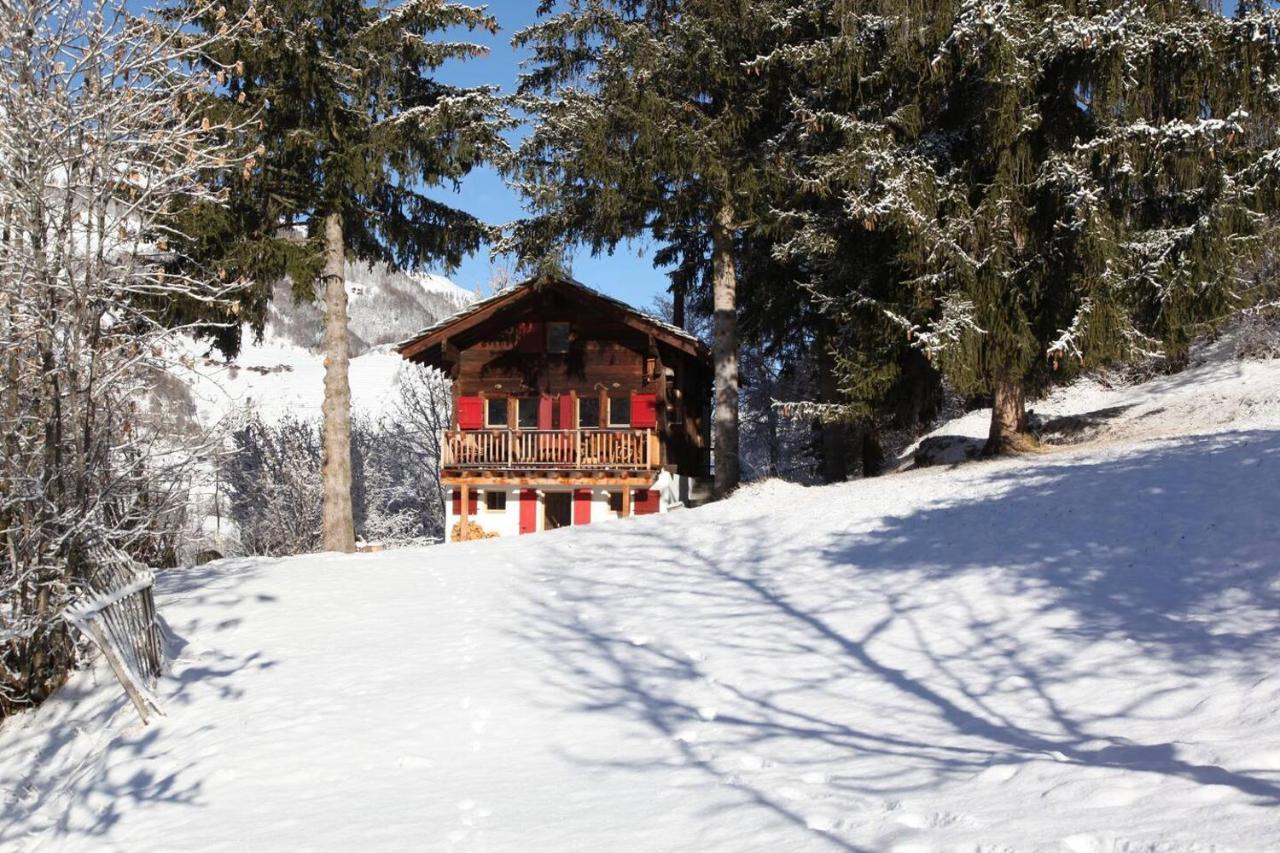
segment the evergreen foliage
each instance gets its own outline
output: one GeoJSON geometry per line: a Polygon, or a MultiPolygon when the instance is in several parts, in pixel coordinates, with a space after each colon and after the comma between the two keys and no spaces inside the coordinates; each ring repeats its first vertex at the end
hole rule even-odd
{"type": "MultiPolygon", "coordinates": [[[[211,119],[237,125],[253,121],[235,141],[251,156],[249,162],[217,179],[228,204],[195,206],[185,211],[188,233],[195,235],[190,254],[218,267],[226,277],[248,279],[257,285],[241,304],[241,317],[260,329],[273,282],[288,275],[300,297],[310,299],[325,262],[324,219],[333,212],[340,216],[347,253],[356,259],[401,268],[456,265],[490,236],[489,228],[472,216],[429,197],[430,188],[455,188],[471,169],[506,150],[501,131],[510,124],[502,99],[490,88],[458,88],[432,77],[444,62],[477,56],[485,50],[478,45],[439,38],[444,31],[456,28],[497,30],[496,20],[479,8],[434,0],[371,3],[360,0],[276,0],[268,4],[234,0],[198,18],[204,35],[221,33],[227,16],[249,15],[254,27],[228,34],[199,55],[199,66],[219,84],[207,108],[211,119]]],[[[184,20],[195,0],[172,0],[164,14],[184,20]]]]}
{"type": "Polygon", "coordinates": [[[557,258],[566,244],[581,243],[596,251],[611,251],[627,237],[650,237],[658,246],[657,261],[675,264],[676,317],[682,317],[683,290],[699,283],[714,291],[716,383],[716,479],[721,494],[737,484],[737,421],[736,242],[761,213],[770,171],[764,167],[769,137],[786,101],[769,79],[749,74],[746,66],[771,38],[773,21],[762,4],[731,0],[569,0],[561,5],[545,0],[538,11],[548,17],[515,35],[515,45],[532,49],[533,58],[519,85],[520,104],[537,122],[508,170],[528,201],[532,216],[517,225],[508,245],[528,259],[557,258]]]}
{"type": "MultiPolygon", "coordinates": [[[[228,214],[211,217],[193,209],[192,231],[201,234],[228,274],[257,281],[264,296],[271,282],[286,272],[302,295],[309,295],[321,277],[325,303],[325,388],[322,468],[325,548],[341,552],[355,549],[348,363],[350,352],[344,270],[350,258],[413,269],[432,262],[454,267],[486,237],[489,230],[472,216],[429,197],[428,189],[457,184],[472,168],[506,150],[501,131],[508,123],[503,102],[491,88],[459,88],[441,83],[432,76],[447,60],[466,60],[484,51],[480,46],[436,38],[452,27],[497,29],[496,20],[479,8],[436,0],[281,0],[257,10],[250,0],[238,0],[228,8],[254,22],[251,34],[218,39],[200,60],[218,71],[219,92],[209,109],[211,116],[255,114],[256,130],[243,135],[255,158],[227,179],[228,214]]],[[[227,8],[198,18],[204,32],[219,34],[227,8]]],[[[175,0],[170,14],[188,14],[189,0],[175,0]]]]}
{"type": "MultiPolygon", "coordinates": [[[[996,403],[989,452],[1017,445],[1023,394],[1089,367],[1163,350],[1177,357],[1203,325],[1223,318],[1240,301],[1239,262],[1268,234],[1274,201],[1273,167],[1277,17],[1247,5],[1231,20],[1188,0],[987,3],[967,0],[931,4],[813,0],[789,6],[786,45],[760,58],[752,68],[795,82],[791,125],[781,145],[797,195],[778,211],[790,234],[777,246],[779,256],[806,268],[810,285],[858,341],[844,375],[874,379],[865,366],[903,365],[903,343],[925,355],[962,394],[992,394],[996,403]]],[[[846,381],[856,400],[862,393],[856,382],[846,381]]]]}

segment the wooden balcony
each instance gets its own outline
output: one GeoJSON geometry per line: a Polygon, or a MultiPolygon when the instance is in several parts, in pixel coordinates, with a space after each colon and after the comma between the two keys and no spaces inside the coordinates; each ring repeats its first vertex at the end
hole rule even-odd
{"type": "Polygon", "coordinates": [[[452,430],[445,433],[443,468],[501,470],[616,470],[657,469],[662,462],[657,434],[651,430],[614,430],[582,429],[577,430],[452,430]]]}

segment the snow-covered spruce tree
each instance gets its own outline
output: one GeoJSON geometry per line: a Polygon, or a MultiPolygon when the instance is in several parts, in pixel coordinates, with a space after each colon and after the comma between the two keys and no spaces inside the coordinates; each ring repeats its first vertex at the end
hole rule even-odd
{"type": "Polygon", "coordinates": [[[829,257],[849,242],[840,233],[855,230],[887,234],[899,284],[886,295],[852,285],[832,298],[881,312],[964,393],[987,393],[994,403],[988,453],[1024,445],[1025,394],[1081,369],[1162,349],[1177,357],[1202,324],[1223,317],[1241,294],[1234,276],[1241,256],[1257,246],[1274,202],[1274,153],[1261,127],[1272,127],[1275,108],[1277,17],[1248,7],[1231,20],[1188,0],[1071,3],[954,1],[932,4],[814,2],[796,6],[787,47],[760,59],[761,72],[807,75],[811,85],[797,88],[792,136],[798,185],[839,200],[826,214],[800,210],[804,222],[788,251],[813,258],[829,257]]]}
{"type": "MultiPolygon", "coordinates": [[[[0,715],[37,703],[59,685],[74,662],[74,643],[60,614],[75,596],[94,580],[102,560],[126,555],[156,565],[166,564],[186,501],[192,451],[165,427],[157,383],[166,373],[167,303],[201,304],[209,315],[229,316],[236,293],[213,274],[172,274],[165,270],[181,237],[172,211],[195,198],[214,206],[219,199],[204,178],[219,167],[237,168],[234,157],[216,141],[222,129],[200,109],[211,78],[185,74],[186,52],[200,45],[176,41],[150,18],[132,16],[125,0],[8,0],[0,6],[0,715]]],[[[224,16],[227,33],[243,24],[224,16]]]]}
{"type": "MultiPolygon", "coordinates": [[[[253,277],[267,294],[272,281],[287,272],[300,294],[310,295],[318,279],[325,308],[324,547],[347,552],[355,548],[351,490],[349,353],[344,265],[348,257],[410,269],[430,264],[456,265],[488,237],[488,228],[471,216],[428,197],[430,188],[456,185],[472,168],[506,150],[500,131],[509,123],[501,100],[488,88],[463,89],[445,84],[431,76],[444,62],[480,55],[483,47],[441,38],[448,28],[497,30],[497,22],[480,8],[437,0],[368,3],[363,0],[276,0],[257,9],[253,31],[217,38],[202,60],[210,68],[234,67],[219,94],[216,115],[253,117],[257,125],[239,138],[255,159],[224,182],[232,203],[226,212],[193,211],[204,249],[232,274],[253,277]],[[281,234],[281,229],[302,230],[304,241],[281,234]]],[[[222,12],[199,17],[198,38],[222,32],[222,12]]],[[[188,16],[195,0],[173,0],[169,13],[188,16]]],[[[238,16],[252,7],[246,0],[228,0],[225,11],[238,16]]]]}
{"type": "MultiPolygon", "coordinates": [[[[760,212],[767,138],[784,102],[768,85],[769,80],[748,74],[745,64],[763,50],[774,29],[765,4],[734,0],[543,0],[539,11],[549,17],[515,35],[515,45],[533,49],[532,65],[520,80],[521,105],[537,122],[508,170],[528,201],[532,216],[518,225],[510,245],[526,257],[553,256],[564,243],[585,243],[595,251],[612,250],[626,237],[649,236],[659,245],[659,257],[684,271],[676,290],[698,269],[711,284],[714,309],[715,412],[714,439],[716,492],[723,495],[739,481],[737,286],[734,243],[760,212]]],[[[680,318],[682,293],[676,292],[676,316],[680,318]]]]}

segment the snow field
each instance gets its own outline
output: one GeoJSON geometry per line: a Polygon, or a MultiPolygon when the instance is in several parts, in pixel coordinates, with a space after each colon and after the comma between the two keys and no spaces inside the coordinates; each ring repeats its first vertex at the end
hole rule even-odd
{"type": "MultiPolygon", "coordinates": [[[[160,685],[168,716],[144,729],[106,673],[81,672],[54,701],[0,730],[0,848],[20,850],[196,850],[683,851],[1266,851],[1280,848],[1280,513],[1280,405],[1280,364],[1219,365],[1192,381],[1126,390],[1138,403],[1110,421],[1104,443],[815,489],[764,482],[712,507],[551,533],[369,555],[226,561],[162,575],[160,609],[175,636],[171,673],[160,685]],[[1168,436],[1152,425],[1161,408],[1183,412],[1168,436]]],[[[1062,410],[1083,413],[1115,403],[1082,393],[1062,410]]]]}

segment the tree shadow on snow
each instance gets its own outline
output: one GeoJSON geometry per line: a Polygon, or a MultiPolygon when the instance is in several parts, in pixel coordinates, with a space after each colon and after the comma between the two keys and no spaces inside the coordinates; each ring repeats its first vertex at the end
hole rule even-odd
{"type": "MultiPolygon", "coordinates": [[[[1280,645],[1280,514],[1280,432],[1257,431],[1198,437],[1131,451],[1121,459],[1041,458],[964,469],[978,487],[972,496],[917,505],[904,515],[857,522],[797,518],[779,506],[779,518],[736,519],[710,510],[582,529],[575,537],[548,537],[545,576],[529,586],[518,634],[552,661],[547,673],[576,712],[621,715],[669,743],[677,765],[695,768],[738,797],[721,808],[757,807],[838,847],[854,848],[815,825],[813,807],[782,784],[802,782],[811,768],[841,768],[823,783],[861,802],[893,805],[895,797],[983,779],[1002,781],[1033,760],[1125,770],[1236,789],[1261,805],[1280,803],[1280,773],[1196,760],[1194,743],[1130,741],[1122,732],[1183,716],[1207,691],[1183,694],[1195,680],[1217,676],[1248,684],[1268,674],[1280,645]],[[579,561],[584,543],[611,554],[608,566],[579,561]],[[1124,695],[1097,696],[1100,666],[1114,695],[1117,679],[1129,685],[1124,695]]],[[[671,767],[670,753],[645,761],[578,755],[583,763],[642,771],[671,767]]]]}
{"type": "MultiPolygon", "coordinates": [[[[197,760],[179,759],[185,743],[165,742],[167,719],[180,716],[198,694],[231,701],[241,695],[231,682],[243,669],[272,667],[258,652],[241,658],[210,649],[193,656],[184,635],[198,633],[207,638],[235,627],[239,620],[232,616],[247,597],[237,588],[266,564],[247,561],[223,561],[219,563],[160,572],[157,582],[158,608],[166,652],[165,673],[156,690],[166,717],[153,717],[151,724],[143,727],[120,685],[105,666],[76,674],[42,707],[9,721],[0,733],[0,789],[5,820],[0,821],[0,848],[27,842],[102,837],[127,814],[156,803],[199,807],[203,785],[195,769],[197,760]],[[213,620],[189,620],[175,627],[165,619],[165,601],[177,597],[199,605],[201,610],[228,614],[213,620]]],[[[184,734],[199,734],[213,728],[208,725],[185,729],[184,734]]]]}

